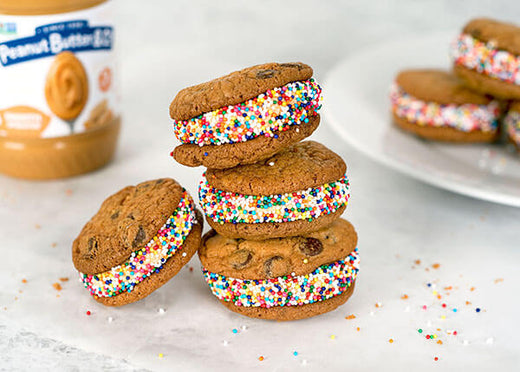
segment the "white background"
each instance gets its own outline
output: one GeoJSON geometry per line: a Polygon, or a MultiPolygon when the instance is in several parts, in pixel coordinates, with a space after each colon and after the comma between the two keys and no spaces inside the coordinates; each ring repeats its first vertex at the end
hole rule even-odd
{"type": "Polygon", "coordinates": [[[209,369],[322,370],[403,370],[516,370],[520,363],[518,335],[520,210],[471,199],[427,186],[375,164],[344,144],[323,121],[314,137],[346,158],[352,185],[352,199],[345,216],[353,222],[359,232],[362,266],[354,297],[344,306],[328,315],[292,323],[265,322],[241,317],[225,310],[210,294],[202,279],[196,259],[169,283],[143,301],[119,309],[105,308],[93,301],[77,281],[70,257],[71,242],[105,197],[124,186],[157,177],[173,176],[194,194],[201,169],[189,169],[176,164],[167,154],[176,145],[168,115],[168,104],[179,89],[249,65],[271,61],[303,61],[311,65],[319,82],[340,59],[383,41],[440,30],[460,28],[470,17],[484,15],[511,20],[520,19],[520,5],[515,1],[291,1],[119,1],[119,26],[117,30],[121,60],[124,127],[117,156],[113,164],[95,173],[63,181],[31,183],[0,176],[0,369],[118,370],[122,369],[193,370],[209,369]],[[51,285],[61,277],[70,277],[59,293],[51,285]],[[424,339],[427,332],[439,337],[432,341],[424,339]],[[446,330],[457,330],[458,336],[448,335],[446,330]],[[439,301],[432,291],[437,290],[443,297],[439,301]],[[447,296],[444,286],[454,287],[447,296]],[[344,319],[352,313],[357,319],[344,319]]]}

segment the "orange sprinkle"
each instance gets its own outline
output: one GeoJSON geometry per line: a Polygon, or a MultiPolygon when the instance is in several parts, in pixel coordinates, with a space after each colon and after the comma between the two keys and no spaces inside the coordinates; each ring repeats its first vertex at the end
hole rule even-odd
{"type": "Polygon", "coordinates": [[[446,286],[448,287],[444,287],[444,290],[449,291],[447,290],[452,290],[452,286],[446,286]]]}
{"type": "Polygon", "coordinates": [[[376,308],[378,308],[382,307],[382,304],[379,302],[378,301],[375,305],[376,308]]]}
{"type": "Polygon", "coordinates": [[[348,320],[354,319],[357,317],[353,314],[349,315],[344,318],[348,320]]]}
{"type": "Polygon", "coordinates": [[[394,341],[391,337],[388,342],[391,343],[395,342],[394,341]]]}
{"type": "Polygon", "coordinates": [[[62,282],[66,282],[69,281],[69,278],[67,277],[61,277],[58,279],[62,282]]]}
{"type": "Polygon", "coordinates": [[[408,299],[410,297],[406,294],[405,294],[401,296],[401,299],[404,300],[408,299]]]}
{"type": "Polygon", "coordinates": [[[355,329],[359,332],[360,331],[360,327],[358,327],[355,329]]]}
{"type": "Polygon", "coordinates": [[[413,262],[417,265],[420,265],[421,264],[421,260],[418,259],[413,262]]]}
{"type": "Polygon", "coordinates": [[[57,245],[56,241],[55,243],[54,241],[51,245],[52,248],[55,248],[57,245]]]}
{"type": "Polygon", "coordinates": [[[433,265],[432,263],[432,268],[437,269],[441,266],[440,265],[439,263],[434,263],[433,265]]]}
{"type": "Polygon", "coordinates": [[[438,299],[441,299],[442,297],[439,293],[437,296],[438,299]]]}
{"type": "Polygon", "coordinates": [[[474,291],[475,289],[475,287],[471,287],[470,290],[470,291],[474,291]]]}
{"type": "Polygon", "coordinates": [[[22,281],[22,283],[26,284],[27,282],[27,280],[25,279],[20,280],[22,281]]]}
{"type": "Polygon", "coordinates": [[[471,305],[471,302],[470,301],[466,301],[465,304],[467,305],[471,305]]]}
{"type": "Polygon", "coordinates": [[[496,284],[504,281],[504,279],[502,278],[498,278],[494,280],[495,285],[496,284]]]}
{"type": "Polygon", "coordinates": [[[437,344],[442,345],[443,343],[440,339],[439,341],[438,339],[437,344]]]}
{"type": "Polygon", "coordinates": [[[54,283],[52,284],[53,288],[57,290],[57,291],[61,291],[62,289],[61,285],[60,284],[56,282],[57,283],[54,283]]]}
{"type": "Polygon", "coordinates": [[[261,355],[258,359],[259,361],[263,361],[264,359],[263,355],[262,357],[261,355]]]}

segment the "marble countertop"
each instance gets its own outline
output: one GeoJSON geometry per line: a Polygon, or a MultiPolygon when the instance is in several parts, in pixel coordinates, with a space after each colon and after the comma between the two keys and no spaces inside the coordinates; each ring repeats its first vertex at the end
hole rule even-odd
{"type": "Polygon", "coordinates": [[[518,309],[520,285],[520,209],[483,202],[430,187],[374,163],[342,142],[324,121],[312,138],[324,143],[347,160],[352,186],[352,198],[345,216],[357,227],[362,265],[354,296],[346,305],[329,314],[299,322],[281,323],[248,319],[229,312],[212,297],[202,277],[196,258],[166,285],[141,302],[120,308],[106,308],[92,300],[79,282],[71,261],[71,242],[105,197],[128,184],[165,176],[174,177],[194,194],[202,169],[183,168],[167,156],[175,143],[168,115],[168,103],[179,89],[248,65],[269,61],[303,60],[313,66],[319,82],[340,59],[382,41],[406,35],[460,27],[470,17],[484,15],[514,20],[520,6],[513,1],[393,1],[375,2],[308,1],[264,2],[212,1],[119,1],[118,39],[121,56],[124,128],[115,162],[100,171],[71,179],[49,182],[27,182],[0,176],[0,370],[257,370],[362,370],[489,370],[498,366],[503,370],[512,370],[520,364],[518,309]],[[61,292],[52,283],[61,283],[61,292]]]}

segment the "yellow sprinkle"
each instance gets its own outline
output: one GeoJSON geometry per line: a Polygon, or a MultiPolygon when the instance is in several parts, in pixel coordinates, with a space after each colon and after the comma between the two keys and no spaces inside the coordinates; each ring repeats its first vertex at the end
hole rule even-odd
{"type": "Polygon", "coordinates": [[[306,257],[303,261],[303,263],[307,264],[308,263],[308,259],[306,257]]]}
{"type": "Polygon", "coordinates": [[[337,337],[335,335],[331,335],[330,338],[331,339],[333,340],[337,337]]]}
{"type": "Polygon", "coordinates": [[[394,341],[391,337],[389,340],[389,343],[393,343],[394,341]]]}
{"type": "Polygon", "coordinates": [[[436,290],[432,292],[434,294],[432,295],[437,295],[438,292],[436,290]]]}
{"type": "Polygon", "coordinates": [[[442,314],[441,319],[445,320],[443,319],[446,319],[446,317],[447,316],[443,315],[442,314]]]}
{"type": "Polygon", "coordinates": [[[163,356],[163,353],[159,353],[158,356],[159,358],[163,358],[164,354],[163,356]]]}

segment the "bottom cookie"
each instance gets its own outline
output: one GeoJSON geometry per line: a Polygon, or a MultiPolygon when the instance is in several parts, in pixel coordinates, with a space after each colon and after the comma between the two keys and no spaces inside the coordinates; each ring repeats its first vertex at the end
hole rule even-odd
{"type": "Polygon", "coordinates": [[[507,100],[513,99],[520,100],[520,86],[491,77],[459,65],[455,65],[453,71],[454,69],[455,74],[462,78],[469,88],[483,94],[489,94],[495,97],[507,100]]]}
{"type": "Polygon", "coordinates": [[[95,300],[107,306],[121,306],[141,300],[169,281],[173,277],[186,265],[197,251],[200,244],[202,228],[202,218],[198,212],[196,218],[200,221],[193,226],[192,230],[186,238],[182,247],[177,253],[166,261],[160,271],[154,273],[135,286],[131,292],[124,292],[112,297],[106,297],[92,296],[95,300]]]}
{"type": "Polygon", "coordinates": [[[499,131],[491,132],[484,132],[480,131],[464,132],[453,128],[445,127],[441,127],[423,126],[410,122],[406,119],[400,118],[393,114],[394,123],[401,129],[414,134],[422,138],[438,141],[462,143],[487,143],[496,141],[499,136],[499,131]]]}
{"type": "Polygon", "coordinates": [[[220,300],[223,305],[232,311],[248,317],[271,320],[284,321],[298,320],[308,318],[329,312],[334,310],[345,303],[350,298],[354,291],[355,280],[346,291],[341,294],[326,300],[304,305],[293,306],[273,307],[269,308],[236,306],[233,303],[220,300]]]}

